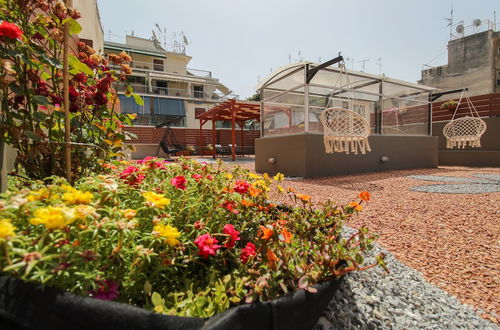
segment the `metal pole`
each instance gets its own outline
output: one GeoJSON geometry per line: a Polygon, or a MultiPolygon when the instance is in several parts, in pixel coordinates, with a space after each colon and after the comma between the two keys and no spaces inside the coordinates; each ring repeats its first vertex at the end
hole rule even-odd
{"type": "MultiPolygon", "coordinates": [[[[70,184],[72,180],[71,165],[71,147],[70,143],[71,139],[70,132],[70,118],[69,91],[69,25],[67,22],[64,26],[63,53],[63,91],[64,101],[65,123],[65,154],[66,176],[67,180],[70,184]]],[[[71,0],[66,0],[65,2],[66,6],[71,5],[71,0]]]]}
{"type": "Polygon", "coordinates": [[[214,160],[216,157],[216,145],[215,147],[216,141],[216,121],[215,114],[213,114],[212,117],[212,155],[214,160]]]}
{"type": "Polygon", "coordinates": [[[309,132],[309,85],[308,80],[309,64],[307,64],[305,70],[305,75],[304,77],[306,84],[304,87],[304,131],[305,133],[309,132]]]}
{"type": "Polygon", "coordinates": [[[5,145],[4,141],[0,141],[0,193],[4,193],[6,191],[7,187],[7,183],[8,177],[7,178],[6,160],[5,149],[5,145]]]}

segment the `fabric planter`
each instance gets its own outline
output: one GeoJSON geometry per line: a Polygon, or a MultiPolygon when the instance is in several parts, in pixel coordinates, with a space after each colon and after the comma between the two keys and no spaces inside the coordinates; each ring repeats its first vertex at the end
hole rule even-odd
{"type": "Polygon", "coordinates": [[[156,314],[146,310],[121,303],[104,301],[87,297],[78,296],[67,292],[27,282],[7,276],[0,276],[0,325],[2,330],[33,329],[41,330],[66,329],[82,330],[87,329],[98,329],[171,330],[178,329],[193,330],[197,329],[210,330],[268,330],[310,329],[314,326],[339,287],[339,280],[334,280],[313,286],[319,291],[313,294],[303,290],[299,290],[269,302],[242,305],[232,308],[209,319],[171,316],[156,314]]]}

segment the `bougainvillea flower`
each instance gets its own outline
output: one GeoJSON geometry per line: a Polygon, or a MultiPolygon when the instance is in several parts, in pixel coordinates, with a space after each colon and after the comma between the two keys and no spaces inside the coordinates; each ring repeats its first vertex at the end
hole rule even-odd
{"type": "Polygon", "coordinates": [[[240,212],[236,209],[236,205],[234,201],[225,201],[221,206],[225,209],[234,214],[238,214],[240,212]]]}
{"type": "Polygon", "coordinates": [[[227,234],[229,235],[228,239],[224,245],[224,247],[229,248],[233,248],[235,245],[236,241],[240,240],[240,238],[239,236],[240,232],[236,230],[232,224],[226,224],[223,229],[223,233],[227,234]]]}
{"type": "Polygon", "coordinates": [[[218,241],[218,240],[210,236],[210,234],[205,234],[196,238],[195,242],[194,240],[195,245],[199,248],[198,254],[204,258],[205,259],[212,255],[213,256],[215,255],[217,251],[220,247],[220,245],[217,245],[218,241]]]}
{"type": "Polygon", "coordinates": [[[93,291],[89,291],[89,295],[97,299],[111,301],[116,299],[119,295],[118,284],[110,280],[105,280],[103,281],[99,281],[99,287],[98,289],[93,291]]]}
{"type": "Polygon", "coordinates": [[[361,200],[366,201],[366,202],[370,200],[370,196],[371,197],[369,192],[367,191],[363,191],[361,192],[360,192],[358,196],[361,200]]]}
{"type": "Polygon", "coordinates": [[[23,34],[24,33],[16,24],[5,21],[3,21],[0,25],[0,36],[6,37],[12,39],[19,39],[23,34]]]}
{"type": "Polygon", "coordinates": [[[256,247],[253,243],[249,242],[248,242],[241,252],[240,259],[244,265],[245,264],[246,264],[249,258],[249,257],[257,255],[256,254],[256,247]]]}
{"type": "Polygon", "coordinates": [[[238,180],[235,182],[234,191],[240,194],[246,194],[248,191],[250,186],[248,182],[239,180],[238,180]]]}
{"type": "Polygon", "coordinates": [[[177,230],[179,229],[169,225],[159,224],[155,226],[154,225],[153,231],[158,234],[159,237],[161,237],[165,238],[166,243],[171,246],[174,246],[179,244],[179,240],[177,239],[182,234],[177,230]]]}
{"type": "Polygon", "coordinates": [[[265,240],[269,240],[273,235],[273,229],[265,226],[260,225],[261,235],[261,239],[265,240]]]}
{"type": "Polygon", "coordinates": [[[186,179],[185,177],[181,175],[182,176],[176,176],[176,177],[171,179],[170,183],[178,189],[186,190],[186,179]]]}

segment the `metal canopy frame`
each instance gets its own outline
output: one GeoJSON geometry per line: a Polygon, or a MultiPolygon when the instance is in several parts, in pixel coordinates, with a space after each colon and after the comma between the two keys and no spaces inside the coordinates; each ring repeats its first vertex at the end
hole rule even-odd
{"type": "Polygon", "coordinates": [[[244,151],[244,126],[246,121],[251,120],[255,120],[260,121],[260,110],[261,108],[260,103],[246,101],[244,102],[233,99],[229,100],[217,105],[208,111],[198,116],[200,123],[200,151],[203,146],[203,125],[209,121],[212,121],[212,143],[213,157],[215,158],[216,127],[215,126],[216,121],[220,121],[231,122],[231,127],[232,145],[231,149],[232,159],[234,162],[236,158],[236,124],[240,125],[241,133],[241,147],[244,151]]]}

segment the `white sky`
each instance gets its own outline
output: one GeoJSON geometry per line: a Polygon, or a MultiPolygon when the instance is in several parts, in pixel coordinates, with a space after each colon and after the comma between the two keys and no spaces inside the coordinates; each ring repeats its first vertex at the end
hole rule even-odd
{"type": "MultiPolygon", "coordinates": [[[[259,78],[264,78],[270,71],[289,63],[289,54],[293,61],[301,59],[317,62],[335,58],[340,50],[345,58],[354,58],[347,63],[349,69],[362,70],[361,60],[367,59],[364,71],[377,74],[381,71],[376,59],[381,58],[382,72],[388,76],[414,82],[419,79],[423,64],[440,65],[447,63],[446,46],[449,39],[449,28],[444,17],[450,17],[450,10],[453,2],[454,22],[463,20],[465,26],[470,25],[475,18],[494,20],[494,10],[497,16],[497,31],[500,30],[500,0],[468,0],[452,1],[430,0],[361,0],[355,1],[313,0],[175,0],[98,0],[102,22],[107,40],[109,30],[113,34],[122,36],[133,31],[135,35],[149,38],[155,23],[166,28],[168,36],[183,31],[189,41],[186,53],[193,57],[188,67],[212,71],[213,75],[242,98],[246,98],[254,93],[259,78]]],[[[111,41],[121,41],[116,37],[112,37],[111,41]]]]}

